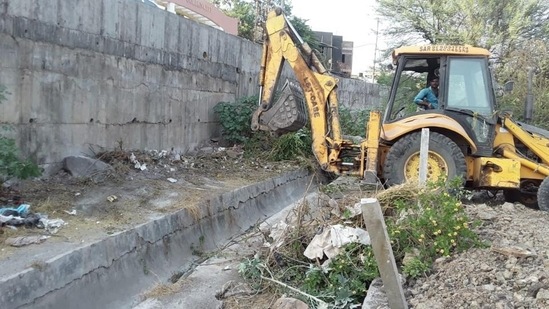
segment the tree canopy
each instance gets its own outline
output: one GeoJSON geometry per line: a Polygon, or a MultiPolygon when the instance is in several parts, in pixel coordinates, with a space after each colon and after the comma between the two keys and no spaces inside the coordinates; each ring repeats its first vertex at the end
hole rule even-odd
{"type": "Polygon", "coordinates": [[[258,41],[262,40],[262,33],[261,28],[266,19],[267,14],[275,7],[282,7],[286,15],[296,30],[304,40],[314,49],[318,48],[318,42],[312,30],[306,20],[293,15],[291,1],[273,0],[266,3],[263,1],[239,0],[214,0],[213,3],[225,12],[229,16],[239,19],[238,36],[254,41],[258,41]]]}

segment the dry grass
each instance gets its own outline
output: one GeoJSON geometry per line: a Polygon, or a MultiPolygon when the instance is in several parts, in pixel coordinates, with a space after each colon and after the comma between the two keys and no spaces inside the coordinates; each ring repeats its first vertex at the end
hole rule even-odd
{"type": "Polygon", "coordinates": [[[390,210],[395,201],[400,200],[413,200],[417,198],[421,190],[418,182],[408,182],[403,184],[393,186],[383,191],[379,192],[376,196],[384,211],[390,210]]]}
{"type": "Polygon", "coordinates": [[[63,210],[71,211],[72,207],[72,201],[74,198],[68,194],[61,194],[63,195],[58,195],[54,198],[49,197],[44,200],[39,200],[33,203],[31,210],[34,212],[46,213],[47,214],[63,213],[63,210]]]}
{"type": "Polygon", "coordinates": [[[165,296],[172,295],[180,291],[181,289],[181,283],[177,282],[173,284],[167,284],[159,283],[155,285],[152,289],[142,294],[143,299],[154,298],[159,298],[165,296]]]}

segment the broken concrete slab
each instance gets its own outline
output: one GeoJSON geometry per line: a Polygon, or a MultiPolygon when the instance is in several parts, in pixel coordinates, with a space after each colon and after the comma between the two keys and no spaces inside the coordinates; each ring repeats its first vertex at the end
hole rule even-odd
{"type": "Polygon", "coordinates": [[[83,156],[71,156],[63,158],[63,169],[67,171],[71,176],[76,177],[89,177],[108,171],[112,170],[112,166],[100,160],[87,157],[83,156]]]}

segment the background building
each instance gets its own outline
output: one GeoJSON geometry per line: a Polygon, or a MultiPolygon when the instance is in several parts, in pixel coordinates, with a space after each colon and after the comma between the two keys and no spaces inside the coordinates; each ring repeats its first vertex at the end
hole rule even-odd
{"type": "Polygon", "coordinates": [[[189,19],[202,23],[234,35],[238,35],[238,19],[227,16],[219,9],[209,1],[205,0],[137,0],[147,3],[153,3],[160,7],[189,19]]]}
{"type": "Polygon", "coordinates": [[[326,32],[314,31],[315,34],[320,44],[320,49],[319,51],[327,68],[332,74],[347,77],[351,77],[353,52],[353,42],[349,41],[344,41],[342,36],[335,35],[330,32],[326,32]]]}

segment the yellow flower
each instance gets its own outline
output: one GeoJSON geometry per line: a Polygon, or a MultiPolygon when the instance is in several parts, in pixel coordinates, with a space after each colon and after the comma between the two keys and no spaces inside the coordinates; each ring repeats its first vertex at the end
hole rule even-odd
{"type": "Polygon", "coordinates": [[[464,228],[468,228],[468,223],[466,222],[464,222],[463,225],[464,228]]]}
{"type": "Polygon", "coordinates": [[[456,240],[452,239],[450,241],[452,244],[456,242],[454,241],[456,240]]]}
{"type": "Polygon", "coordinates": [[[454,231],[453,236],[457,236],[457,232],[455,232],[454,231]]]}
{"type": "Polygon", "coordinates": [[[448,233],[448,236],[451,237],[452,235],[452,233],[448,233]]]}
{"type": "Polygon", "coordinates": [[[438,245],[437,244],[437,242],[434,242],[434,246],[438,245]]]}
{"type": "Polygon", "coordinates": [[[424,238],[425,237],[423,233],[422,235],[421,233],[420,238],[424,238]]]}
{"type": "Polygon", "coordinates": [[[461,227],[458,225],[454,227],[455,230],[459,230],[461,227]]]}
{"type": "Polygon", "coordinates": [[[454,212],[457,212],[458,210],[458,208],[454,208],[454,212]]]}
{"type": "Polygon", "coordinates": [[[418,239],[419,242],[423,242],[423,239],[421,238],[418,239]]]}
{"type": "Polygon", "coordinates": [[[440,249],[440,253],[443,254],[444,253],[444,249],[440,249]]]}
{"type": "Polygon", "coordinates": [[[456,202],[455,206],[458,207],[462,204],[460,202],[456,202]]]}

